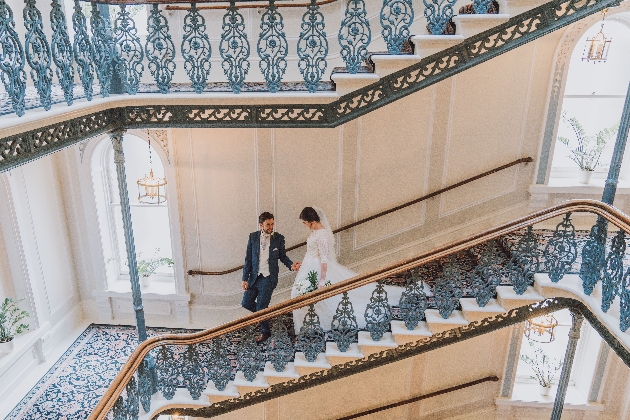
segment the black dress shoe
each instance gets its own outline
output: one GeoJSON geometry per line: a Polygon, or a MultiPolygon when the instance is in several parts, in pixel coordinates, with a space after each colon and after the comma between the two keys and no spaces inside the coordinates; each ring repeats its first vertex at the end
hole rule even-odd
{"type": "Polygon", "coordinates": [[[265,333],[261,334],[256,338],[256,343],[261,343],[267,340],[270,336],[270,334],[263,334],[265,333]]]}

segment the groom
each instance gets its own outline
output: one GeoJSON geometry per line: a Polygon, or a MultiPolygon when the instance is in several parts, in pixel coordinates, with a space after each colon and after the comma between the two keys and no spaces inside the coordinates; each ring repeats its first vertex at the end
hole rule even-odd
{"type": "MultiPolygon", "coordinates": [[[[278,259],[291,270],[299,270],[299,263],[293,263],[286,254],[284,237],[280,234],[273,231],[274,223],[274,216],[268,212],[263,212],[259,217],[259,224],[260,230],[250,234],[246,253],[242,279],[242,287],[245,291],[242,302],[243,307],[253,312],[259,311],[268,307],[271,299],[272,294],[278,283],[278,259]]],[[[262,334],[257,337],[256,342],[260,343],[268,339],[271,334],[268,320],[261,322],[262,334]]]]}

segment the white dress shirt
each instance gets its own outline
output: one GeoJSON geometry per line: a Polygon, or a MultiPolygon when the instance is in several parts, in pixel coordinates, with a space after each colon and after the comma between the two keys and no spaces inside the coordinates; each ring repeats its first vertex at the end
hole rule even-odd
{"type": "Polygon", "coordinates": [[[260,243],[259,260],[259,275],[262,275],[263,277],[267,277],[270,275],[269,266],[270,239],[270,234],[266,234],[261,231],[260,243]]]}

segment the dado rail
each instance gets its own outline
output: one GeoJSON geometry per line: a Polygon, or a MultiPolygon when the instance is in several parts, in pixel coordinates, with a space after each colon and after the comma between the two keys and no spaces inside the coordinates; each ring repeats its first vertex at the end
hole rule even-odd
{"type": "Polygon", "coordinates": [[[574,319],[552,418],[560,418],[581,322],[585,317],[626,364],[630,366],[630,335],[624,333],[630,325],[630,270],[624,267],[626,241],[630,232],[630,218],[613,207],[597,201],[579,200],[558,205],[388,267],[311,292],[219,327],[193,334],[159,336],[144,341],[133,353],[89,418],[132,419],[174,413],[200,417],[211,417],[377,367],[499,329],[545,313],[569,307],[574,319]],[[576,213],[598,219],[586,240],[578,240],[571,218],[576,213]],[[336,303],[337,310],[331,324],[321,325],[317,312],[318,303],[328,299],[336,303]],[[264,344],[255,343],[254,326],[265,319],[273,324],[271,340],[264,344]],[[295,317],[299,308],[308,308],[294,343],[287,328],[287,318],[295,317]],[[352,301],[353,289],[370,285],[375,286],[369,303],[352,301]],[[541,233],[533,228],[545,221],[558,224],[553,232],[541,233]],[[233,372],[228,353],[236,345],[237,372],[233,372]],[[395,304],[400,320],[392,320],[392,308],[395,304]],[[572,274],[574,264],[579,266],[579,274],[572,274]],[[394,286],[399,279],[405,279],[401,287],[394,286]],[[355,311],[362,303],[365,310],[355,311]]]}

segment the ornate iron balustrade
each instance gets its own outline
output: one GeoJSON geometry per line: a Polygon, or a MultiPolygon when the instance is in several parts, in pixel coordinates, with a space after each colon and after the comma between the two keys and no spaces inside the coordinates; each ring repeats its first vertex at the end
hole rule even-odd
{"type": "MultiPolygon", "coordinates": [[[[193,334],[154,337],[142,343],[134,352],[89,418],[102,419],[112,410],[113,418],[137,418],[139,400],[146,411],[150,411],[151,395],[159,390],[164,398],[172,399],[177,388],[187,388],[192,399],[197,399],[210,381],[221,391],[233,376],[229,357],[231,351],[246,381],[253,381],[266,360],[278,371],[283,371],[296,350],[301,350],[306,360],[313,361],[324,351],[327,334],[341,352],[355,342],[358,329],[357,316],[364,317],[366,333],[377,342],[390,327],[392,308],[384,284],[394,278],[405,278],[405,288],[398,303],[400,317],[407,329],[414,329],[430,305],[446,319],[459,304],[459,298],[466,295],[474,297],[481,308],[495,295],[499,278],[509,278],[516,293],[521,295],[532,282],[534,272],[546,271],[553,282],[559,281],[577,260],[579,247],[571,219],[572,213],[583,212],[602,217],[620,230],[611,242],[603,281],[614,296],[620,296],[620,329],[625,332],[630,320],[630,294],[627,283],[630,271],[624,267],[625,236],[630,233],[630,218],[609,205],[590,200],[577,200],[552,207],[460,241],[449,244],[415,258],[308,293],[217,328],[193,334]],[[369,284],[377,284],[364,313],[355,314],[351,300],[352,290],[369,284]],[[285,317],[297,309],[307,307],[304,322],[293,345],[286,327],[285,317]],[[336,297],[339,301],[331,325],[321,325],[315,304],[336,297]],[[273,325],[270,343],[257,345],[254,340],[254,325],[268,319],[273,325]],[[561,218],[554,232],[544,241],[531,230],[534,225],[553,218],[561,218]],[[458,256],[466,252],[473,256],[474,265],[466,267],[458,256]],[[501,248],[509,250],[509,256],[501,255],[501,248]],[[231,341],[237,341],[236,348],[229,349],[231,341]],[[435,271],[431,265],[441,265],[441,270],[435,271]],[[157,380],[149,373],[154,369],[157,380]],[[429,279],[438,277],[433,285],[429,279]]],[[[609,328],[583,304],[572,299],[554,298],[446,332],[319,372],[203,408],[169,409],[160,412],[210,417],[376,367],[476,336],[547,313],[568,307],[583,315],[629,367],[630,353],[609,328]]]]}
{"type": "MultiPolygon", "coordinates": [[[[32,138],[47,138],[46,151],[50,153],[99,133],[117,128],[212,127],[277,127],[316,128],[335,127],[393,102],[544,35],[618,3],[618,0],[555,0],[511,18],[506,23],[467,39],[460,44],[425,58],[416,64],[382,78],[378,82],[343,96],[334,102],[323,104],[174,106],[170,105],[152,105],[114,108],[0,139],[0,172],[42,156],[42,149],[33,155],[35,149],[25,144],[32,138]],[[97,123],[105,115],[115,123],[102,130],[84,129],[97,123]],[[55,136],[63,132],[64,136],[51,138],[51,132],[55,136]]],[[[57,75],[62,81],[66,103],[71,104],[73,100],[72,89],[68,82],[74,73],[71,57],[84,65],[77,67],[87,98],[91,88],[93,63],[102,70],[108,44],[114,61],[113,67],[123,76],[128,75],[127,86],[135,86],[134,72],[138,67],[120,59],[115,53],[121,49],[112,47],[114,34],[101,26],[97,28],[98,35],[90,41],[86,31],[81,38],[75,38],[73,56],[69,43],[62,10],[53,2],[51,13],[54,30],[52,48],[57,75]],[[94,62],[82,60],[91,50],[98,59],[94,62]]],[[[12,13],[6,4],[0,1],[0,38],[5,40],[2,45],[12,45],[11,49],[3,50],[3,59],[0,65],[0,75],[17,114],[23,115],[26,74],[24,70],[24,51],[15,31],[12,13]]],[[[226,43],[219,45],[223,69],[231,78],[230,85],[236,92],[243,85],[250,47],[243,38],[241,22],[233,8],[227,11],[223,34],[226,43]],[[240,63],[242,71],[234,71],[240,63]]],[[[168,91],[173,57],[176,53],[171,45],[163,16],[152,13],[149,22],[149,36],[145,51],[152,74],[159,79],[160,91],[168,91]]],[[[303,27],[301,37],[303,75],[311,86],[315,86],[322,68],[326,49],[321,37],[325,24],[310,4],[304,17],[315,20],[312,27],[303,27]]],[[[128,26],[124,27],[120,22],[117,40],[124,40],[129,49],[126,54],[132,58],[138,43],[128,26]]],[[[391,25],[388,12],[382,13],[393,34],[402,34],[404,25],[391,25]]],[[[78,27],[86,24],[80,9],[73,20],[78,27]]],[[[201,39],[193,42],[199,50],[204,43],[201,39]]]]}

